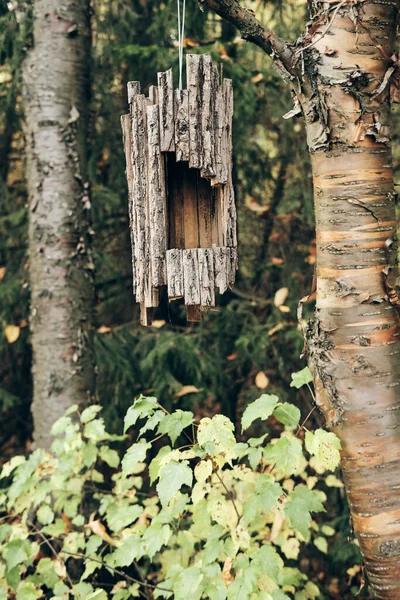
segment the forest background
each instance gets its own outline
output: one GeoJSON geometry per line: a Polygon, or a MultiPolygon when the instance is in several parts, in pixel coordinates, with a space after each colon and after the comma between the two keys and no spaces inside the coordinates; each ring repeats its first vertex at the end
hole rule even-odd
{"type": "MultiPolygon", "coordinates": [[[[238,209],[240,266],[235,287],[219,299],[219,309],[206,314],[201,324],[187,325],[183,305],[162,303],[155,316],[154,326],[146,330],[139,325],[138,309],[133,302],[125,165],[119,118],[127,109],[126,84],[129,80],[141,81],[143,89],[156,82],[156,73],[172,67],[177,81],[178,58],[176,1],[172,0],[112,0],[93,3],[91,72],[92,90],[89,133],[89,173],[91,196],[96,307],[95,353],[97,369],[97,400],[102,405],[109,430],[120,433],[123,415],[139,393],[154,394],[167,409],[191,409],[198,418],[222,412],[239,425],[245,406],[264,390],[278,395],[282,401],[295,401],[305,418],[312,407],[309,394],[301,388],[296,395],[290,385],[290,374],[302,368],[303,339],[296,323],[297,301],[311,291],[315,250],[311,175],[302,120],[282,118],[292,107],[290,93],[263,52],[240,38],[234,28],[205,9],[202,13],[196,3],[188,3],[186,17],[185,52],[209,52],[233,83],[235,96],[234,133],[234,182],[238,209]]],[[[32,391],[29,333],[29,282],[27,270],[27,235],[28,213],[24,163],[23,109],[21,100],[20,69],[31,42],[31,18],[29,4],[0,2],[0,450],[2,461],[29,450],[32,437],[30,410],[32,391]]],[[[350,570],[360,561],[356,546],[348,543],[349,530],[347,509],[342,487],[329,490],[328,514],[324,517],[338,531],[330,543],[329,559],[317,548],[305,552],[302,563],[330,598],[350,598],[361,585],[361,569],[350,570]]],[[[295,39],[304,23],[307,5],[300,1],[270,2],[251,2],[258,17],[287,39],[295,39]]],[[[393,136],[395,149],[400,133],[400,119],[395,114],[393,136]]],[[[322,425],[322,419],[315,411],[310,418],[311,425],[322,425]]],[[[400,155],[398,147],[393,160],[397,174],[400,167],[400,155]]]]}

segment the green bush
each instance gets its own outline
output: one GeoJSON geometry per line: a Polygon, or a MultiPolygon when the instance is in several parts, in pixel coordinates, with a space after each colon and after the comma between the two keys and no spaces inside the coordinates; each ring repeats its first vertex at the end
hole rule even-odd
{"type": "MultiPolygon", "coordinates": [[[[267,420],[271,415],[284,426],[279,438],[268,439],[268,434],[237,442],[232,421],[222,415],[203,418],[197,424],[191,411],[177,410],[170,415],[153,397],[140,396],[126,414],[123,436],[107,434],[100,406],[93,405],[80,412],[75,405],[54,425],[52,455],[38,448],[28,457],[16,456],[2,468],[0,483],[0,598],[66,600],[70,599],[123,600],[131,598],[157,598],[229,600],[312,600],[320,596],[319,588],[294,566],[302,542],[314,543],[322,552],[327,550],[326,536],[335,531],[312,520],[312,513],[324,511],[325,493],[314,488],[317,482],[314,470],[333,469],[338,465],[340,443],[333,434],[321,430],[306,432],[305,445],[312,458],[306,458],[303,441],[304,426],[299,425],[300,411],[292,404],[279,402],[277,396],[264,394],[245,409],[241,426],[245,431],[258,419],[267,420]],[[128,447],[121,460],[116,449],[122,442],[128,447]]],[[[294,376],[292,385],[298,387],[309,382],[310,372],[306,369],[294,376]]]]}

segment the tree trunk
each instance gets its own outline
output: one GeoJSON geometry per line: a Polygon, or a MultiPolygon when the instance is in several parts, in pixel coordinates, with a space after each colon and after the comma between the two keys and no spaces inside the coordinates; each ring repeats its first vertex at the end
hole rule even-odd
{"type": "Polygon", "coordinates": [[[394,185],[391,161],[389,83],[386,79],[393,71],[392,57],[396,24],[396,2],[374,0],[357,5],[347,4],[331,12],[329,32],[322,37],[327,22],[312,36],[313,47],[304,53],[305,69],[315,95],[306,90],[306,99],[299,95],[306,119],[313,171],[317,248],[317,287],[315,319],[308,339],[308,355],[316,380],[317,397],[328,423],[342,441],[342,466],[354,528],[365,562],[371,586],[377,598],[397,600],[400,596],[400,331],[397,298],[392,287],[396,278],[396,226],[394,185]]]}
{"type": "Polygon", "coordinates": [[[34,437],[36,446],[48,448],[51,442],[50,430],[53,423],[73,403],[84,405],[89,401],[94,385],[94,363],[91,336],[94,289],[93,284],[93,264],[90,252],[89,187],[86,178],[86,132],[89,98],[90,32],[89,0],[76,1],[68,0],[61,4],[55,0],[36,0],[34,7],[34,46],[30,51],[23,67],[23,89],[25,117],[26,150],[30,216],[29,235],[29,261],[31,292],[31,329],[32,335],[34,395],[32,408],[34,423],[34,437]]]}

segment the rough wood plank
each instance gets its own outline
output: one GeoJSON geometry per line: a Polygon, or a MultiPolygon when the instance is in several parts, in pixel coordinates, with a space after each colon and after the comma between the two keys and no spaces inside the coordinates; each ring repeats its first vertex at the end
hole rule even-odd
{"type": "Polygon", "coordinates": [[[199,247],[199,227],[198,220],[197,197],[197,179],[198,175],[197,171],[190,169],[185,169],[184,174],[183,186],[184,204],[184,248],[195,248],[199,247]]]}
{"type": "Polygon", "coordinates": [[[226,139],[225,116],[225,111],[222,88],[218,86],[215,91],[214,104],[214,120],[215,142],[215,175],[211,180],[211,186],[225,184],[227,179],[226,164],[226,139]]]}
{"type": "Polygon", "coordinates": [[[223,203],[223,193],[224,195],[223,187],[217,186],[212,188],[213,192],[211,199],[210,207],[211,221],[211,235],[212,245],[218,246],[222,246],[222,224],[221,219],[223,212],[222,213],[223,203]]]}
{"type": "Polygon", "coordinates": [[[152,320],[153,311],[151,307],[146,307],[144,303],[140,303],[140,322],[142,326],[150,326],[152,323],[153,318],[152,320]]]}
{"type": "Polygon", "coordinates": [[[199,246],[202,248],[207,248],[212,246],[212,219],[211,215],[214,190],[206,179],[198,176],[197,183],[197,200],[198,212],[199,242],[199,246]]]}
{"type": "Polygon", "coordinates": [[[140,94],[141,89],[140,82],[136,81],[131,81],[127,83],[127,91],[128,103],[131,104],[133,100],[136,95],[140,94]]]}
{"type": "Polygon", "coordinates": [[[133,295],[135,293],[135,218],[135,214],[133,210],[133,189],[134,185],[133,176],[132,146],[131,123],[131,118],[129,114],[121,115],[121,126],[123,135],[123,139],[126,163],[126,174],[128,189],[128,209],[130,229],[131,250],[132,262],[133,295]]]}
{"type": "Polygon", "coordinates": [[[237,248],[236,216],[236,208],[234,198],[234,192],[231,172],[228,176],[228,182],[223,188],[223,245],[230,247],[237,248]]]}
{"type": "Polygon", "coordinates": [[[230,249],[223,247],[213,247],[214,257],[215,285],[218,288],[220,293],[222,294],[228,289],[229,285],[228,270],[228,266],[230,263],[230,249]]]}
{"type": "Polygon", "coordinates": [[[160,120],[160,147],[162,152],[173,152],[175,148],[174,105],[174,99],[173,78],[172,69],[167,70],[169,71],[158,73],[159,102],[160,120]]]}
{"type": "Polygon", "coordinates": [[[236,271],[238,267],[237,253],[237,249],[235,248],[228,248],[229,252],[228,261],[228,283],[230,287],[234,285],[235,280],[236,276],[236,271]]]}
{"type": "Polygon", "coordinates": [[[159,102],[159,96],[158,87],[153,85],[152,84],[149,88],[149,99],[152,105],[153,104],[158,104],[159,102]]]}
{"type": "Polygon", "coordinates": [[[232,81],[229,79],[224,79],[222,87],[224,112],[225,122],[223,130],[221,153],[222,161],[222,178],[224,183],[228,181],[228,177],[232,172],[232,130],[233,108],[233,90],[232,81]]]}
{"type": "Polygon", "coordinates": [[[202,147],[201,132],[201,81],[202,59],[201,55],[193,55],[189,54],[186,56],[187,66],[187,80],[189,107],[189,146],[190,150],[189,165],[192,168],[201,168],[202,147]]]}
{"type": "Polygon", "coordinates": [[[133,204],[132,209],[135,214],[135,278],[136,302],[144,302],[145,294],[146,268],[146,215],[147,193],[146,185],[147,181],[147,167],[146,154],[147,140],[146,109],[143,95],[138,95],[134,97],[131,107],[132,141],[133,194],[133,204]]]}
{"type": "Polygon", "coordinates": [[[168,248],[184,248],[184,185],[185,172],[187,169],[187,165],[182,163],[176,163],[174,159],[173,155],[167,155],[167,179],[168,201],[168,215],[169,231],[168,248]]]}
{"type": "Polygon", "coordinates": [[[200,301],[202,307],[206,307],[215,306],[215,296],[214,265],[214,254],[212,248],[199,248],[197,252],[198,257],[200,292],[200,301]]]}
{"type": "Polygon", "coordinates": [[[211,56],[206,54],[202,56],[201,67],[201,138],[202,142],[201,163],[201,176],[208,178],[215,176],[214,154],[215,150],[214,129],[215,125],[214,120],[214,111],[215,83],[213,67],[211,56]]]}
{"type": "Polygon", "coordinates": [[[201,301],[200,293],[199,270],[197,252],[197,248],[187,249],[183,250],[183,263],[184,285],[184,300],[186,305],[200,305],[201,301]]]}
{"type": "Polygon", "coordinates": [[[168,295],[169,299],[176,299],[184,296],[184,287],[183,264],[183,254],[181,249],[174,248],[166,252],[167,275],[168,295]]]}
{"type": "Polygon", "coordinates": [[[156,288],[166,284],[166,274],[165,253],[167,249],[166,236],[167,232],[166,215],[166,194],[165,183],[164,160],[160,150],[159,115],[158,105],[147,106],[148,161],[148,193],[150,240],[151,284],[156,288]]]}
{"type": "Polygon", "coordinates": [[[190,156],[189,145],[189,97],[188,90],[183,90],[175,89],[175,141],[176,161],[188,161],[190,156]]]}

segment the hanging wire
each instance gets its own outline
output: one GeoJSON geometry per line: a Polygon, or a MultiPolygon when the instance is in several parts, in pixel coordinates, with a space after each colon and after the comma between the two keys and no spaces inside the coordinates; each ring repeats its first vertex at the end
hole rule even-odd
{"type": "Polygon", "coordinates": [[[182,19],[181,16],[181,0],[177,0],[178,25],[178,46],[179,68],[179,89],[182,89],[183,85],[182,84],[183,62],[183,51],[184,39],[185,17],[185,12],[186,0],[183,0],[182,11],[182,19]]]}

